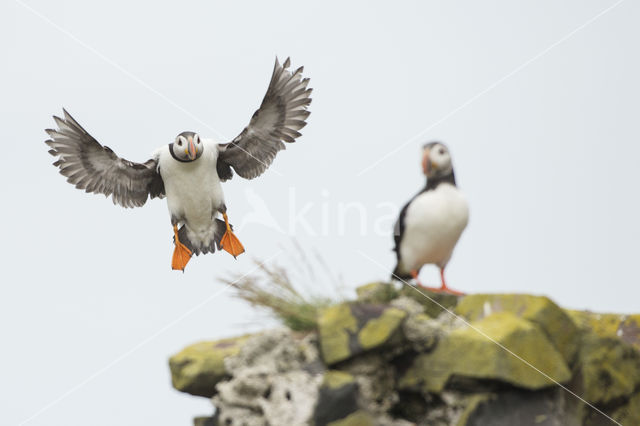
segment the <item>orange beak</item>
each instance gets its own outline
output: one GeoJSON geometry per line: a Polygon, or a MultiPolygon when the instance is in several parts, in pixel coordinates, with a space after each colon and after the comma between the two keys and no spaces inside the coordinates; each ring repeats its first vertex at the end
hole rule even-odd
{"type": "Polygon", "coordinates": [[[188,139],[188,146],[185,153],[187,154],[189,159],[191,160],[195,160],[196,158],[197,152],[194,142],[193,144],[193,140],[190,136],[188,139]]]}
{"type": "Polygon", "coordinates": [[[427,177],[431,174],[432,164],[429,157],[430,151],[428,148],[424,150],[423,155],[422,164],[423,172],[427,177]]]}

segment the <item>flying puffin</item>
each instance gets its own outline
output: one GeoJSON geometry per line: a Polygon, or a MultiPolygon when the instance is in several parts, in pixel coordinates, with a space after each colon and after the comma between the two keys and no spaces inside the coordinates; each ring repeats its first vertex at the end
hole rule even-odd
{"type": "Polygon", "coordinates": [[[391,278],[406,280],[413,278],[421,286],[418,277],[420,269],[426,264],[435,264],[440,268],[441,288],[428,288],[431,290],[459,295],[463,294],[447,287],[443,272],[451,256],[456,244],[467,224],[469,214],[467,201],[456,186],[451,156],[447,147],[438,141],[424,144],[422,155],[422,164],[423,172],[427,179],[426,186],[403,207],[394,228],[395,251],[397,256],[397,264],[391,278]]]}
{"type": "Polygon", "coordinates": [[[290,63],[289,58],[281,66],[277,58],[269,86],[259,109],[255,111],[249,123],[238,136],[229,143],[219,144],[210,139],[201,138],[197,133],[189,131],[181,132],[173,142],[156,150],[150,159],[143,163],[135,163],[119,157],[108,147],[102,145],[95,139],[64,109],[64,118],[53,117],[59,129],[46,129],[50,139],[45,142],[50,148],[49,153],[58,158],[54,164],[72,185],[79,189],[112,197],[113,203],[127,208],[143,206],[148,198],[166,198],[173,228],[175,248],[172,260],[173,270],[184,270],[193,253],[211,253],[221,248],[235,257],[244,252],[244,248],[232,231],[228,218],[221,183],[232,178],[234,172],[245,179],[252,179],[262,174],[273,161],[278,151],[285,149],[284,142],[293,143],[300,135],[299,130],[303,128],[310,113],[307,108],[311,102],[308,78],[302,78],[303,66],[294,71],[288,70],[290,63]],[[220,213],[223,220],[217,218],[220,213]]]}

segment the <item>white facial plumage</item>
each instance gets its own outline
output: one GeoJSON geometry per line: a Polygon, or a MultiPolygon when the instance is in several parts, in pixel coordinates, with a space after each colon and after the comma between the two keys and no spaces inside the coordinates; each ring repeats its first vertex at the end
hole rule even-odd
{"type": "Polygon", "coordinates": [[[201,138],[197,133],[186,131],[179,134],[174,141],[172,150],[174,155],[178,160],[187,162],[197,160],[202,154],[204,149],[201,138]]]}
{"type": "Polygon", "coordinates": [[[423,165],[423,172],[428,177],[432,177],[445,176],[451,173],[453,169],[452,161],[450,153],[447,147],[440,143],[436,142],[434,143],[430,143],[424,146],[422,163],[423,165]]]}

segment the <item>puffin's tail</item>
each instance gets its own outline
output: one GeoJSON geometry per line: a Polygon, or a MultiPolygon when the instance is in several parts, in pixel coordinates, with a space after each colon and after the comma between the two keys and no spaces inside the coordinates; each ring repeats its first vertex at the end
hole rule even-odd
{"type": "Polygon", "coordinates": [[[400,262],[398,262],[391,275],[391,280],[395,280],[408,281],[412,279],[412,277],[410,273],[402,271],[400,267],[400,262]]]}
{"type": "Polygon", "coordinates": [[[186,226],[183,223],[178,232],[178,237],[181,243],[185,245],[194,255],[213,253],[221,248],[220,243],[221,240],[226,231],[226,227],[225,222],[219,219],[215,219],[215,230],[213,238],[208,245],[204,247],[195,244],[188,238],[186,226]]]}
{"type": "Polygon", "coordinates": [[[397,261],[396,266],[393,271],[390,278],[392,280],[397,280],[406,282],[412,279],[411,273],[405,270],[405,268],[401,267],[402,263],[400,255],[398,246],[396,244],[396,248],[392,250],[396,252],[397,261]]]}

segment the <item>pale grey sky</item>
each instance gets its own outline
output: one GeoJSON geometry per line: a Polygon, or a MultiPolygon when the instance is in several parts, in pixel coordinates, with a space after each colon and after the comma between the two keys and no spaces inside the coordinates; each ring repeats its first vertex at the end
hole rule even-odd
{"type": "MultiPolygon", "coordinates": [[[[640,94],[638,49],[640,4],[628,1],[444,2],[243,2],[184,1],[170,6],[156,2],[111,1],[99,4],[79,1],[7,0],[0,5],[1,89],[0,110],[4,132],[2,182],[4,241],[1,249],[0,324],[3,342],[0,424],[42,425],[188,425],[193,415],[211,413],[209,401],[180,394],[171,388],[166,358],[189,343],[264,327],[250,308],[230,297],[216,277],[252,269],[251,256],[285,265],[292,236],[307,250],[317,250],[350,287],[386,277],[393,266],[391,228],[395,213],[424,183],[419,168],[421,144],[436,138],[450,145],[459,183],[469,200],[472,217],[447,271],[451,286],[469,292],[528,292],[546,294],[566,307],[619,312],[640,311],[637,260],[640,231],[638,101],[640,94]],[[292,56],[293,66],[303,65],[314,89],[311,117],[301,140],[277,157],[273,169],[255,181],[234,180],[224,185],[229,214],[248,253],[235,261],[227,253],[193,259],[184,275],[170,270],[171,230],[165,202],[156,200],[137,210],[123,210],[106,199],[75,190],[52,168],[43,129],[54,125],[51,116],[66,107],[94,137],[131,161],[145,161],[152,151],[185,130],[231,139],[243,128],[265,92],[275,56],[292,56]],[[603,10],[618,5],[593,21],[603,10]]],[[[425,271],[424,281],[437,282],[436,268],[425,271]]]]}

